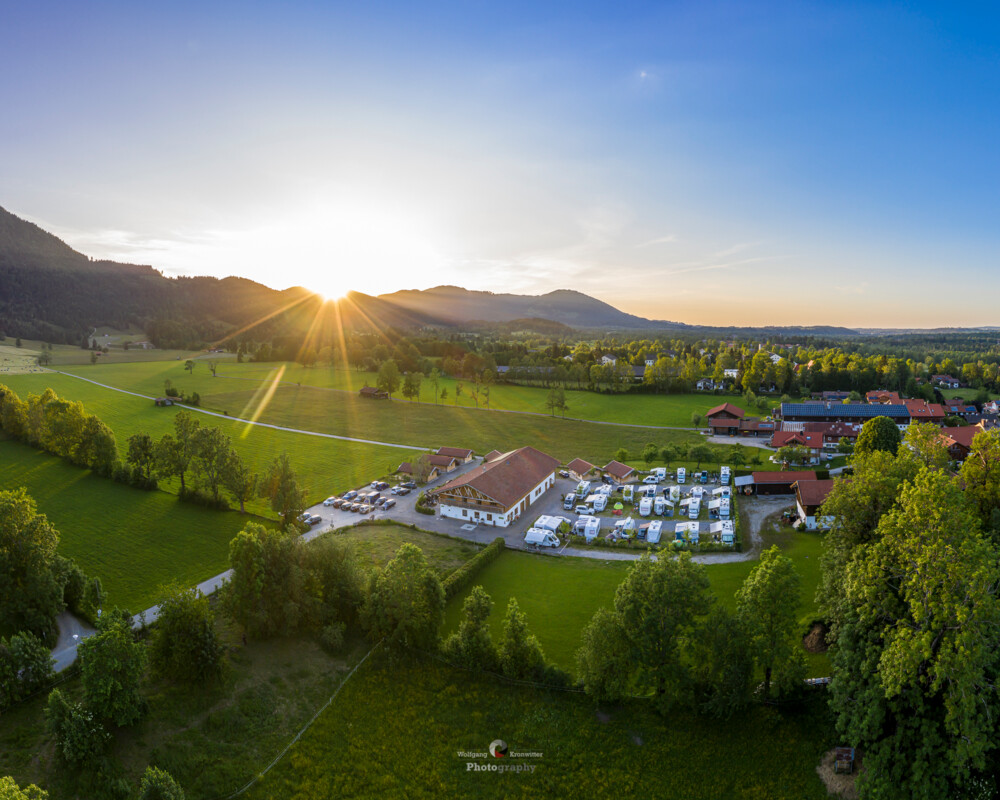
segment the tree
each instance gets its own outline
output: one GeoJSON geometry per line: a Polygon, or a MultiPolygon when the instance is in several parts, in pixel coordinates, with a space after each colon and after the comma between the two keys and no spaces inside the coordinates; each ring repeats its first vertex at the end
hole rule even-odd
{"type": "Polygon", "coordinates": [[[737,467],[745,465],[747,460],[746,455],[746,449],[744,445],[740,443],[735,444],[730,451],[729,459],[730,463],[737,467]]]}
{"type": "Polygon", "coordinates": [[[647,470],[659,456],[659,448],[653,443],[647,443],[644,447],[642,453],[642,457],[647,466],[647,470]]]}
{"type": "Polygon", "coordinates": [[[442,403],[446,402],[446,400],[448,396],[448,392],[447,387],[445,387],[441,389],[440,397],[442,403]]]}
{"type": "Polygon", "coordinates": [[[73,461],[92,470],[101,476],[110,476],[117,465],[119,459],[115,436],[109,427],[94,415],[87,415],[84,421],[78,444],[73,453],[73,461]]]}
{"type": "Polygon", "coordinates": [[[538,676],[544,670],[545,662],[543,651],[536,637],[529,632],[524,614],[520,611],[516,598],[511,597],[507,608],[499,650],[500,665],[505,676],[516,679],[525,679],[538,676]]]}
{"type": "Polygon", "coordinates": [[[797,624],[801,581],[790,558],[783,555],[776,545],[761,553],[760,561],[751,571],[737,595],[737,609],[748,625],[752,650],[764,674],[764,698],[769,697],[773,678],[777,678],[776,682],[779,694],[792,688],[804,678],[804,655],[799,639],[797,624]]]}
{"type": "Polygon", "coordinates": [[[621,463],[625,463],[629,457],[628,449],[622,447],[615,451],[614,457],[614,461],[615,460],[621,463]]]}
{"type": "Polygon", "coordinates": [[[695,444],[690,447],[687,454],[688,458],[696,462],[696,469],[700,469],[701,461],[711,461],[713,458],[713,450],[706,445],[702,444],[695,444]]]}
{"type": "Polygon", "coordinates": [[[776,452],[775,457],[780,463],[787,464],[800,464],[805,462],[810,456],[810,452],[807,448],[794,444],[781,446],[776,452]]]}
{"type": "MultiPolygon", "coordinates": [[[[436,367],[430,370],[428,377],[428,381],[433,388],[433,394],[436,405],[439,397],[439,385],[441,377],[440,369],[436,367]]],[[[445,394],[440,395],[442,401],[444,400],[445,394]]]]}
{"type": "Polygon", "coordinates": [[[463,388],[463,382],[456,382],[454,389],[455,399],[454,404],[457,405],[460,396],[461,396],[463,388]]]}
{"type": "Polygon", "coordinates": [[[13,778],[8,776],[0,777],[0,800],[48,800],[49,797],[48,792],[41,789],[35,784],[27,785],[22,789],[17,784],[13,778]]]}
{"type": "Polygon", "coordinates": [[[52,354],[47,350],[43,350],[36,359],[38,366],[46,366],[50,364],[52,359],[52,354]]]}
{"type": "Polygon", "coordinates": [[[4,710],[44,686],[51,675],[53,661],[48,647],[37,637],[27,631],[5,638],[0,638],[0,711],[4,710]]]}
{"type": "Polygon", "coordinates": [[[128,438],[128,447],[126,462],[136,470],[145,480],[151,480],[155,469],[156,461],[154,440],[146,433],[137,433],[128,438]]]}
{"type": "Polygon", "coordinates": [[[376,385],[379,390],[387,393],[390,398],[400,388],[401,378],[399,368],[394,360],[388,359],[382,363],[379,368],[376,385]]]}
{"type": "Polygon", "coordinates": [[[914,423],[908,427],[903,439],[906,445],[905,454],[917,459],[924,466],[935,469],[944,469],[948,467],[950,461],[950,457],[939,427],[929,423],[914,423]]]}
{"type": "Polygon", "coordinates": [[[698,428],[702,420],[702,415],[694,411],[691,416],[692,427],[698,428]]]}
{"type": "Polygon", "coordinates": [[[634,564],[616,592],[614,606],[616,615],[629,646],[629,660],[633,667],[636,686],[641,690],[654,692],[656,707],[664,713],[678,703],[689,699],[693,683],[689,665],[683,655],[683,645],[698,628],[701,619],[708,611],[712,602],[704,567],[692,561],[688,552],[672,558],[662,554],[654,562],[647,553],[634,564]]]}
{"type": "Polygon", "coordinates": [[[411,462],[411,473],[413,480],[422,485],[428,481],[432,469],[432,465],[430,461],[428,453],[422,453],[411,462]]]}
{"type": "Polygon", "coordinates": [[[213,360],[208,362],[207,363],[213,377],[216,377],[217,375],[218,362],[213,360]]]}
{"type": "Polygon", "coordinates": [[[955,796],[972,771],[984,769],[986,754],[994,748],[998,701],[995,686],[1000,663],[994,643],[1000,633],[997,550],[983,537],[976,517],[953,479],[942,471],[924,468],[901,491],[898,504],[882,517],[873,544],[864,547],[846,569],[848,613],[834,649],[831,703],[840,732],[851,742],[865,749],[867,769],[863,792],[870,797],[908,797],[923,800],[955,796]]]}
{"type": "Polygon", "coordinates": [[[596,613],[582,633],[582,647],[576,652],[577,673],[587,693],[602,701],[614,702],[623,698],[628,692],[630,675],[632,666],[629,661],[630,645],[614,612],[602,606],[596,613]]]}
{"type": "Polygon", "coordinates": [[[837,447],[837,453],[845,455],[851,455],[854,451],[854,443],[846,437],[842,437],[838,440],[837,447]]]}
{"type": "Polygon", "coordinates": [[[51,630],[55,616],[63,609],[63,587],[57,576],[57,549],[60,535],[43,514],[38,514],[35,502],[23,487],[13,491],[0,491],[0,617],[5,626],[15,631],[29,631],[44,638],[51,630]]]}
{"type": "Polygon", "coordinates": [[[1000,541],[1000,437],[993,430],[975,435],[969,454],[962,465],[960,473],[965,489],[965,495],[976,511],[983,529],[987,533],[996,541],[1000,541]]]}
{"type": "Polygon", "coordinates": [[[244,462],[235,449],[229,452],[224,478],[225,487],[235,501],[239,503],[240,513],[245,513],[245,503],[258,495],[259,476],[244,462]]]}
{"type": "Polygon", "coordinates": [[[744,708],[751,700],[755,664],[749,624],[743,615],[732,613],[721,607],[714,607],[705,619],[698,633],[690,642],[693,677],[696,689],[697,708],[714,717],[727,718],[744,708]]]}
{"type": "Polygon", "coordinates": [[[284,532],[267,528],[257,523],[248,523],[229,544],[229,558],[232,575],[228,583],[224,599],[227,610],[234,620],[253,636],[268,637],[284,630],[295,630],[301,621],[304,602],[302,580],[305,576],[296,567],[296,537],[284,532]]]}
{"type": "Polygon", "coordinates": [[[184,800],[185,795],[182,789],[168,772],[153,766],[148,766],[143,775],[139,789],[138,800],[184,800]]]}
{"type": "Polygon", "coordinates": [[[436,648],[439,627],[443,619],[445,602],[444,591],[436,572],[430,568],[422,551],[411,543],[405,543],[398,549],[394,558],[372,574],[369,594],[361,611],[362,623],[373,639],[384,640],[391,646],[413,647],[429,650],[436,648]]]}
{"type": "Polygon", "coordinates": [[[169,588],[165,597],[160,601],[157,622],[152,634],[149,653],[151,665],[159,674],[174,680],[193,683],[209,681],[220,676],[222,667],[223,650],[216,634],[213,622],[214,618],[207,599],[196,589],[183,589],[176,585],[169,588]]]}
{"type": "Polygon", "coordinates": [[[675,447],[669,444],[667,444],[660,448],[659,455],[664,464],[668,466],[677,458],[677,452],[675,447]]]}
{"type": "Polygon", "coordinates": [[[22,339],[19,337],[16,338],[16,343],[15,343],[17,348],[21,348],[22,346],[22,339]]]}
{"type": "Polygon", "coordinates": [[[457,631],[449,636],[443,644],[442,651],[447,658],[458,665],[472,670],[495,671],[499,665],[499,658],[496,646],[492,640],[489,625],[489,617],[493,606],[493,602],[482,586],[476,585],[463,603],[463,619],[457,631]]]}
{"type": "Polygon", "coordinates": [[[260,483],[259,489],[261,497],[269,499],[271,509],[279,515],[283,527],[292,526],[305,507],[305,496],[299,486],[287,454],[283,453],[272,462],[260,483]]]}
{"type": "Polygon", "coordinates": [[[139,690],[146,662],[146,647],[136,640],[128,613],[115,609],[99,618],[96,633],[80,642],[78,648],[86,707],[97,716],[119,726],[134,724],[143,716],[146,704],[139,690]]]}
{"type": "Polygon", "coordinates": [[[888,452],[895,455],[899,447],[901,440],[900,432],[896,424],[889,417],[879,416],[865,422],[857,438],[855,449],[855,454],[864,454],[873,452],[877,450],[888,452]]]}
{"type": "Polygon", "coordinates": [[[417,372],[407,372],[404,377],[403,384],[403,395],[412,402],[415,399],[419,399],[419,395],[422,379],[421,373],[417,372]]]}
{"type": "Polygon", "coordinates": [[[550,410],[550,414],[554,416],[556,411],[561,411],[565,416],[565,411],[568,407],[565,400],[565,391],[561,386],[557,386],[550,389],[546,399],[546,407],[550,410]]]}
{"type": "Polygon", "coordinates": [[[189,359],[185,361],[184,368],[189,374],[193,374],[193,370],[195,365],[194,361],[189,359]]]}
{"type": "Polygon", "coordinates": [[[54,737],[58,754],[67,765],[74,767],[87,764],[103,753],[111,739],[110,734],[95,713],[81,704],[70,703],[59,689],[54,689],[49,695],[46,708],[47,726],[54,737]]]}
{"type": "Polygon", "coordinates": [[[230,455],[232,448],[230,439],[219,427],[200,427],[194,433],[192,444],[193,455],[192,464],[196,485],[208,491],[215,504],[220,504],[220,492],[225,482],[231,463],[230,455]]]}
{"type": "Polygon", "coordinates": [[[182,494],[186,489],[185,476],[197,452],[196,436],[201,423],[188,411],[182,410],[174,416],[174,435],[166,434],[157,442],[156,449],[157,472],[163,477],[176,477],[180,479],[182,494]]]}

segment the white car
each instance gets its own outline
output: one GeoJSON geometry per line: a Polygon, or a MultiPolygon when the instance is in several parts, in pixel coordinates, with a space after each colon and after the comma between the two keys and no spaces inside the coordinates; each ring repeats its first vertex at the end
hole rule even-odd
{"type": "Polygon", "coordinates": [[[336,496],[332,496],[327,498],[327,499],[323,501],[323,505],[328,507],[334,505],[334,502],[338,499],[336,496]]]}
{"type": "Polygon", "coordinates": [[[659,478],[655,475],[649,475],[643,479],[643,484],[655,484],[659,483],[659,478]]]}

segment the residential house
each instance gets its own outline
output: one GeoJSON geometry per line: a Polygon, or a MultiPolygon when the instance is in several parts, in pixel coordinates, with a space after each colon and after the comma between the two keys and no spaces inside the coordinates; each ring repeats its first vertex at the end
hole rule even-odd
{"type": "Polygon", "coordinates": [[[443,474],[450,472],[457,468],[459,460],[452,456],[435,454],[432,454],[427,457],[429,462],[432,466],[437,467],[440,473],[443,474]]]}
{"type": "Polygon", "coordinates": [[[589,476],[592,476],[595,470],[595,465],[591,464],[580,458],[576,458],[567,465],[566,469],[574,479],[578,481],[588,479],[589,476]]]}
{"type": "Polygon", "coordinates": [[[799,518],[808,530],[827,529],[831,527],[833,518],[828,515],[821,515],[821,508],[833,488],[835,481],[831,479],[825,480],[804,480],[796,481],[793,486],[799,518]]]}
{"type": "Polygon", "coordinates": [[[613,460],[603,467],[604,474],[609,477],[617,484],[622,484],[635,476],[635,470],[631,467],[620,462],[613,460]]]}
{"type": "Polygon", "coordinates": [[[741,408],[730,403],[726,402],[709,410],[705,415],[710,428],[716,435],[730,435],[734,436],[739,433],[740,423],[746,412],[741,408]]]}
{"type": "Polygon", "coordinates": [[[499,456],[450,481],[435,492],[442,516],[456,519],[501,527],[506,527],[519,517],[550,488],[555,484],[555,472],[559,465],[558,460],[531,447],[526,446],[499,456]]]}
{"type": "Polygon", "coordinates": [[[879,416],[889,417],[901,429],[905,429],[911,421],[910,413],[905,405],[888,404],[884,405],[852,403],[812,402],[803,403],[782,403],[776,413],[783,421],[798,422],[863,422],[879,416]]]}
{"type": "Polygon", "coordinates": [[[469,463],[473,458],[474,454],[473,450],[469,449],[449,447],[439,447],[435,454],[450,457],[455,459],[460,463],[469,463]]]}
{"type": "MultiPolygon", "coordinates": [[[[403,475],[414,476],[414,470],[411,462],[402,462],[397,469],[396,472],[403,475]]],[[[441,469],[437,466],[431,465],[426,476],[426,481],[433,481],[441,475],[441,469]]]]}
{"type": "Polygon", "coordinates": [[[899,405],[903,402],[898,392],[894,392],[885,390],[874,390],[866,393],[865,400],[871,404],[884,404],[899,405]]]}
{"type": "MultiPolygon", "coordinates": [[[[970,453],[974,438],[985,430],[995,431],[998,429],[987,429],[979,425],[978,426],[945,427],[940,430],[951,458],[957,461],[964,461],[970,453]]],[[[1000,435],[1000,431],[993,434],[1000,435]]]]}
{"type": "Polygon", "coordinates": [[[787,446],[798,446],[808,451],[807,463],[818,464],[821,459],[825,444],[824,435],[821,431],[788,431],[782,430],[773,432],[770,443],[775,449],[787,446]]]}
{"type": "Polygon", "coordinates": [[[903,404],[909,411],[912,423],[922,422],[923,423],[931,423],[939,425],[943,424],[947,412],[945,407],[940,404],[928,403],[921,399],[908,399],[903,401],[903,404]]]}
{"type": "Polygon", "coordinates": [[[931,376],[931,383],[942,388],[952,389],[956,389],[960,388],[960,381],[950,375],[935,374],[931,376]]]}
{"type": "Polygon", "coordinates": [[[710,378],[701,378],[696,382],[695,387],[698,391],[713,391],[716,387],[714,380],[710,378]]]}
{"type": "Polygon", "coordinates": [[[601,364],[605,366],[614,366],[617,362],[617,358],[613,356],[605,355],[601,359],[601,364]]]}
{"type": "Polygon", "coordinates": [[[762,496],[779,495],[794,495],[793,485],[799,481],[816,481],[816,472],[810,471],[782,471],[778,472],[772,471],[766,472],[752,472],[753,484],[755,493],[762,496]]]}

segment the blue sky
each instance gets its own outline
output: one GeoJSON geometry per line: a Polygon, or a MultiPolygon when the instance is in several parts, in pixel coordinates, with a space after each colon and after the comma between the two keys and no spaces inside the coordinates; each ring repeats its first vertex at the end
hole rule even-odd
{"type": "Polygon", "coordinates": [[[1000,53],[1000,16],[985,4],[851,3],[184,3],[34,3],[6,8],[0,32],[0,205],[53,231],[87,254],[152,264],[170,274],[241,274],[280,288],[297,283],[334,296],[352,288],[373,294],[452,282],[472,288],[533,293],[574,287],[646,317],[718,324],[998,325],[1000,53]]]}

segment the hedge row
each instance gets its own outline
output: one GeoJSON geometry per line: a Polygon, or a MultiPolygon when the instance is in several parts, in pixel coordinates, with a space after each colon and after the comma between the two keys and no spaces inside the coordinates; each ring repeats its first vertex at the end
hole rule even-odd
{"type": "Polygon", "coordinates": [[[489,545],[474,556],[462,566],[453,571],[443,582],[446,599],[450,599],[469,584],[476,575],[486,566],[494,561],[505,549],[505,540],[501,537],[497,537],[489,545]]]}

